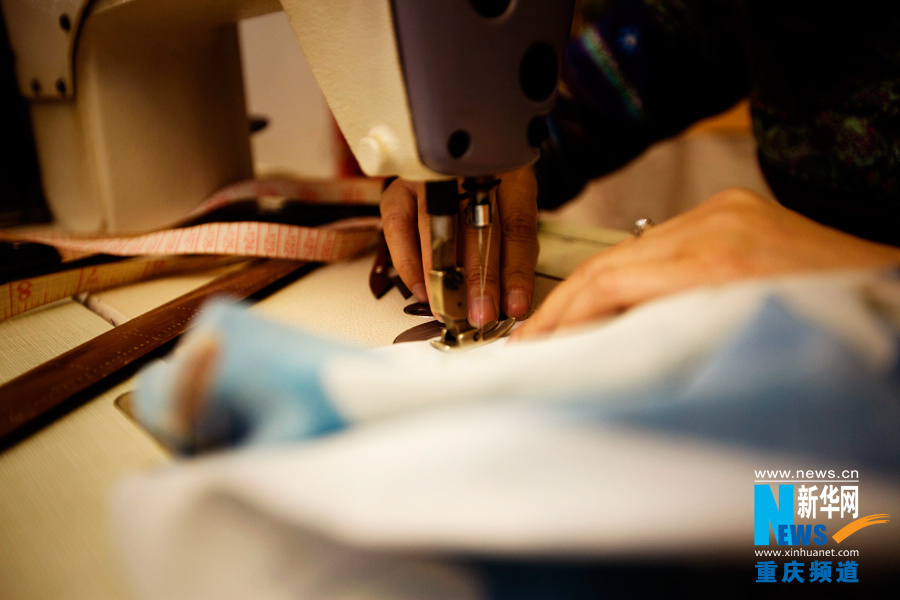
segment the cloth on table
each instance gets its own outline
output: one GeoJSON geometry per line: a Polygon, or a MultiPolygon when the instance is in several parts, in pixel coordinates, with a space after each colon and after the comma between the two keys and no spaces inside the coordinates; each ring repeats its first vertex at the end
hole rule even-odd
{"type": "MultiPolygon", "coordinates": [[[[144,372],[135,402],[141,422],[191,451],[226,440],[234,448],[180,461],[158,471],[133,475],[118,485],[111,505],[116,536],[144,597],[289,598],[500,598],[505,589],[484,565],[510,559],[536,565],[562,560],[599,564],[609,561],[710,561],[719,565],[748,555],[752,548],[753,470],[786,466],[814,469],[844,465],[866,473],[866,504],[886,514],[900,508],[900,439],[900,281],[895,272],[863,272],[772,279],[702,289],[645,304],[609,321],[536,342],[488,345],[466,353],[443,354],[422,343],[365,351],[289,330],[240,308],[212,305],[171,362],[144,372]],[[195,427],[186,428],[172,403],[198,340],[213,340],[216,364],[195,427]]],[[[576,598],[594,591],[573,585],[566,596],[576,598]]]]}

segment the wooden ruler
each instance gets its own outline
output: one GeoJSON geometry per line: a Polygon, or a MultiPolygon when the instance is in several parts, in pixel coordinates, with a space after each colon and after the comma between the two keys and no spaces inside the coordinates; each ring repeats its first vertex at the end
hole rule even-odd
{"type": "Polygon", "coordinates": [[[81,400],[89,399],[83,392],[107,377],[128,366],[186,331],[201,305],[213,296],[236,301],[246,298],[290,275],[304,273],[314,268],[315,264],[277,259],[263,259],[223,275],[209,283],[108,331],[0,386],[0,448],[15,442],[64,411],[73,408],[81,400]]]}

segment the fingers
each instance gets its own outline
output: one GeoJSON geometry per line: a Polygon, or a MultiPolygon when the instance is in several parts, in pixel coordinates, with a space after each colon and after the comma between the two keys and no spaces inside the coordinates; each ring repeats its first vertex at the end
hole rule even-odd
{"type": "Polygon", "coordinates": [[[380,208],[385,238],[390,249],[392,262],[404,284],[411,290],[420,302],[427,302],[428,298],[424,275],[425,269],[430,268],[430,255],[426,255],[429,245],[427,224],[421,224],[425,220],[424,199],[424,188],[423,184],[397,179],[391,183],[382,195],[380,208]],[[425,237],[421,236],[424,229],[425,237]]]}
{"type": "Polygon", "coordinates": [[[500,252],[501,240],[498,230],[496,206],[494,206],[494,221],[490,227],[476,228],[468,225],[464,215],[460,219],[460,229],[463,233],[463,250],[462,263],[466,278],[468,301],[468,321],[474,327],[481,327],[499,318],[500,293],[500,252]]]}
{"type": "Polygon", "coordinates": [[[493,206],[493,226],[480,230],[465,226],[465,249],[463,262],[467,276],[469,303],[469,321],[474,326],[480,326],[500,317],[501,313],[518,318],[526,317],[531,307],[534,287],[534,271],[538,256],[537,226],[536,181],[530,167],[502,175],[501,182],[492,194],[493,206]]]}
{"type": "Polygon", "coordinates": [[[222,340],[216,332],[207,328],[197,328],[184,338],[170,362],[159,362],[141,373],[140,382],[133,396],[133,408],[136,419],[149,431],[167,445],[184,454],[227,441],[229,436],[228,416],[214,410],[213,382],[216,377],[221,354],[222,340]],[[216,421],[211,421],[217,413],[220,418],[216,421]]]}
{"type": "Polygon", "coordinates": [[[791,212],[764,196],[743,189],[726,189],[694,208],[644,233],[640,239],[629,239],[591,258],[555,289],[532,318],[512,335],[515,340],[526,340],[613,314],[646,301],[698,286],[771,275],[868,264],[875,265],[890,259],[884,250],[837,232],[791,212]]]}
{"type": "Polygon", "coordinates": [[[537,223],[538,214],[537,203],[537,184],[531,167],[503,175],[497,194],[498,218],[502,233],[502,242],[500,260],[502,272],[502,280],[504,311],[508,316],[520,319],[528,315],[531,307],[534,289],[534,273],[538,256],[537,223]]]}
{"type": "MultiPolygon", "coordinates": [[[[493,226],[479,231],[466,225],[463,217],[460,221],[461,264],[465,270],[467,279],[470,323],[477,327],[496,319],[503,313],[516,318],[524,318],[531,309],[534,286],[534,271],[538,255],[537,228],[536,182],[530,167],[502,175],[495,193],[493,226]]],[[[400,277],[421,302],[429,301],[427,272],[431,267],[430,230],[423,184],[397,179],[382,194],[381,212],[385,237],[391,252],[392,261],[400,277]]]]}
{"type": "Polygon", "coordinates": [[[189,339],[182,349],[183,362],[175,375],[172,397],[173,420],[181,426],[184,431],[190,431],[197,427],[211,395],[210,390],[220,352],[220,340],[210,331],[199,331],[189,339]]]}
{"type": "Polygon", "coordinates": [[[693,287],[706,282],[707,276],[702,270],[698,270],[696,262],[690,259],[680,260],[661,259],[620,266],[587,270],[579,277],[573,277],[560,284],[548,297],[537,312],[513,334],[513,339],[520,341],[547,335],[557,330],[596,320],[658,297],[693,287]]]}
{"type": "Polygon", "coordinates": [[[621,311],[651,299],[708,283],[721,282],[777,270],[771,265],[760,268],[759,249],[769,247],[772,235],[767,223],[783,221],[783,214],[768,215],[774,204],[743,192],[735,190],[720,194],[703,204],[645,232],[640,239],[629,239],[591,258],[555,289],[531,319],[514,334],[514,339],[523,340],[550,333],[558,329],[593,320],[621,311]],[[758,218],[761,210],[766,218],[758,218]]]}

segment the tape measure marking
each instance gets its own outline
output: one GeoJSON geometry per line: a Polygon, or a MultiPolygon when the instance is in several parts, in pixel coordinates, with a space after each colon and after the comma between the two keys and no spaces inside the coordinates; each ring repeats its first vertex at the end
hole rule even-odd
{"type": "MultiPolygon", "coordinates": [[[[26,229],[0,232],[0,239],[35,242],[54,246],[64,262],[97,254],[146,257],[141,259],[56,273],[8,282],[4,293],[0,292],[0,321],[44,304],[80,293],[96,291],[183,269],[200,269],[213,265],[202,261],[175,266],[176,255],[211,255],[237,257],[261,257],[318,262],[333,262],[349,258],[376,243],[381,221],[376,217],[359,217],[338,221],[318,228],[258,221],[214,222],[165,229],[133,235],[81,235],[49,229],[26,229]]],[[[182,223],[208,214],[229,204],[255,198],[262,204],[271,199],[273,206],[292,198],[301,203],[375,204],[379,200],[383,183],[380,179],[358,178],[343,178],[335,180],[310,180],[288,179],[250,180],[234,183],[216,192],[185,217],[182,223]]]]}
{"type": "Polygon", "coordinates": [[[374,243],[380,228],[380,220],[375,216],[318,228],[263,222],[209,223],[182,228],[162,230],[133,236],[117,236],[107,237],[78,235],[55,231],[24,231],[13,236],[0,232],[0,237],[18,241],[37,242],[55,246],[65,261],[93,254],[106,254],[116,256],[207,254],[274,258],[320,262],[340,261],[350,257],[374,243]]]}
{"type": "Polygon", "coordinates": [[[179,256],[153,256],[121,260],[111,263],[88,266],[6,283],[6,294],[0,294],[0,321],[49,303],[81,293],[100,291],[121,285],[182,272],[197,271],[222,266],[246,259],[232,257],[212,256],[183,257],[179,256]]]}

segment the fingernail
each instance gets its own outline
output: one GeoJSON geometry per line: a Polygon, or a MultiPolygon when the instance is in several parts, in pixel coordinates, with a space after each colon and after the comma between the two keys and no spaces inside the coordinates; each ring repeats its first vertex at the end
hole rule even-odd
{"type": "Polygon", "coordinates": [[[493,304],[489,298],[484,296],[481,296],[474,299],[469,306],[469,320],[473,327],[480,327],[492,321],[497,318],[496,311],[493,304]]]}
{"type": "Polygon", "coordinates": [[[518,318],[522,318],[526,316],[529,310],[529,297],[523,290],[513,290],[507,295],[506,302],[507,307],[506,312],[510,317],[518,318]]]}
{"type": "Polygon", "coordinates": [[[411,289],[412,292],[419,302],[428,303],[427,291],[424,283],[418,283],[413,285],[411,289]]]}

